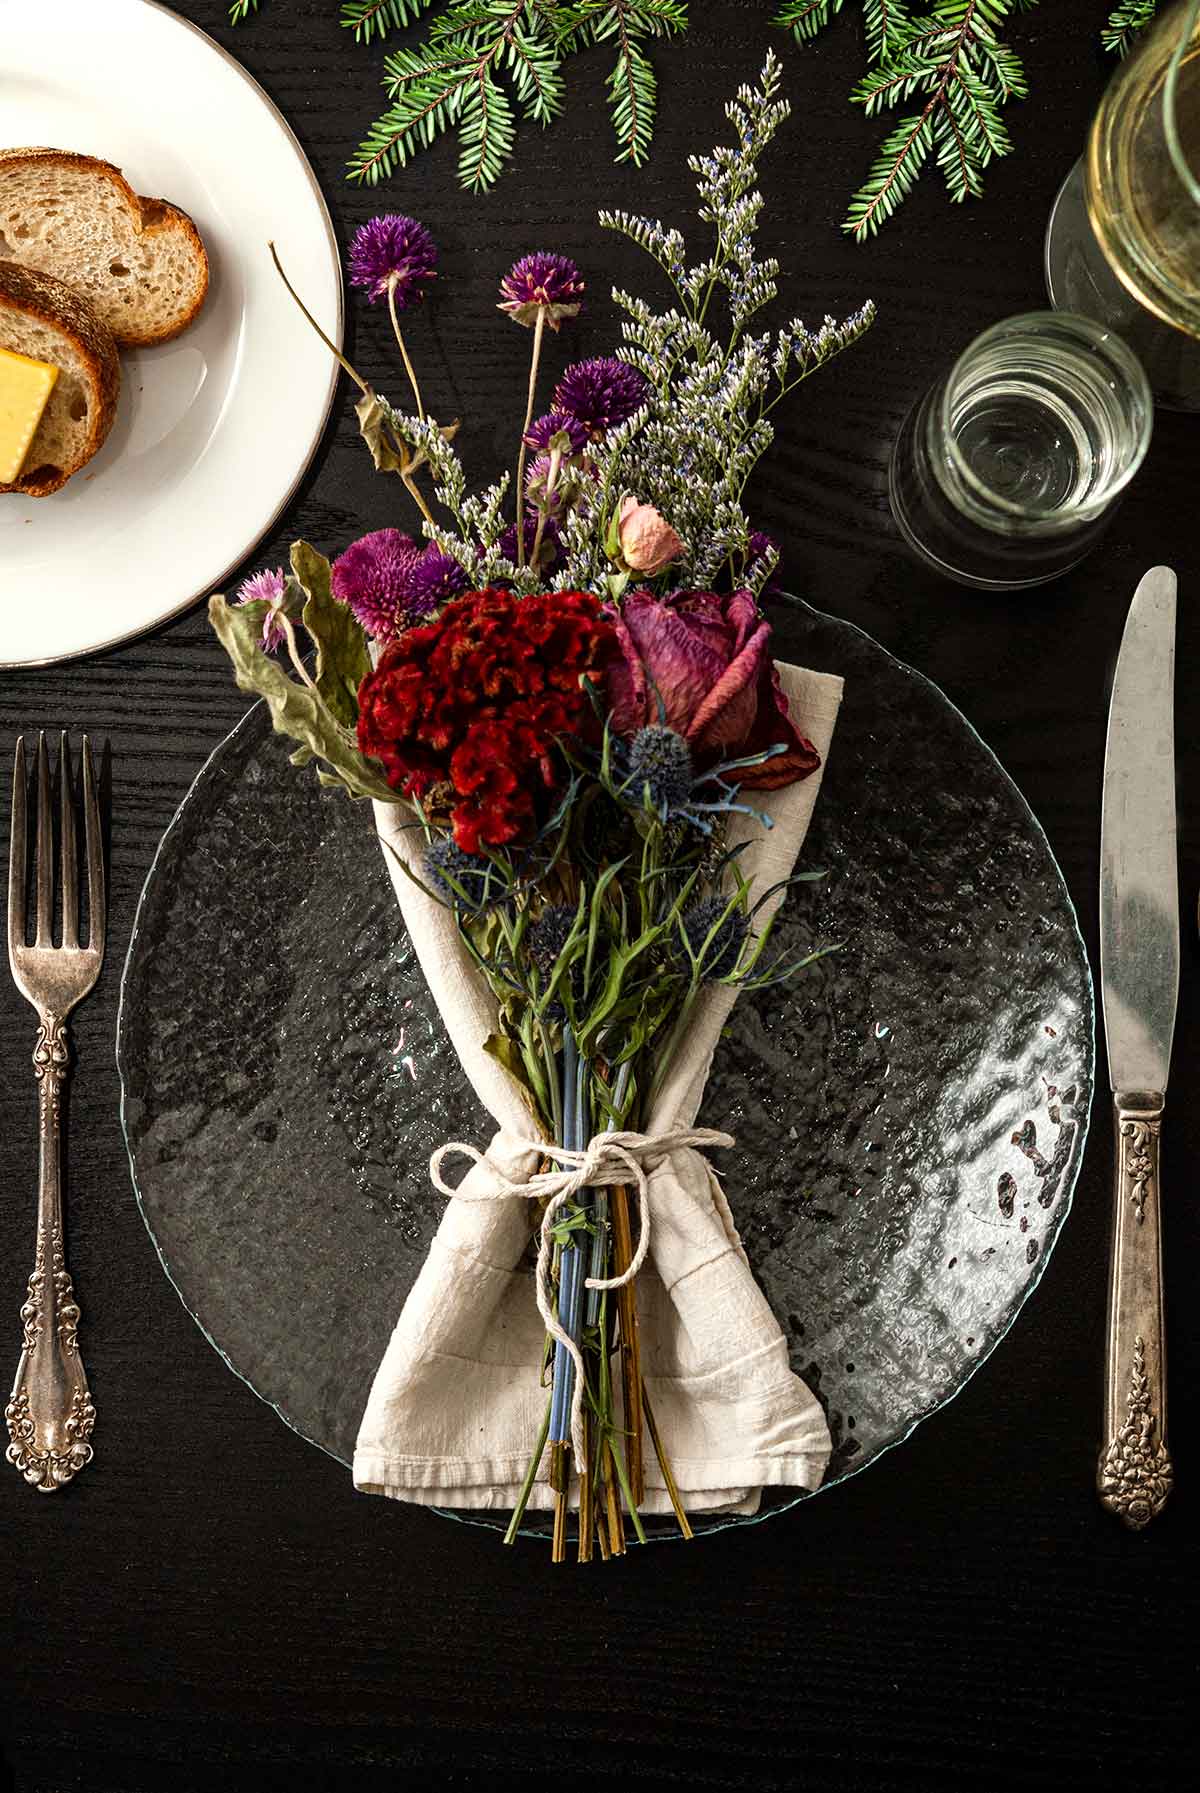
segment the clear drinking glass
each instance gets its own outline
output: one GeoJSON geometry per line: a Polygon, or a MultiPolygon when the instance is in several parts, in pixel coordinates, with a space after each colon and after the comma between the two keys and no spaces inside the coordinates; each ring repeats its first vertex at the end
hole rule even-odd
{"type": "Polygon", "coordinates": [[[1140,37],[1134,51],[1116,71],[1095,115],[1085,155],[1070,173],[1054,204],[1046,239],[1046,281],[1052,304],[1093,318],[1119,331],[1139,354],[1160,404],[1187,410],[1200,409],[1200,189],[1195,170],[1200,167],[1200,0],[1180,0],[1140,37]]]}
{"type": "Polygon", "coordinates": [[[907,543],[924,562],[954,581],[993,591],[1041,584],[1072,568],[1097,543],[1118,497],[1141,464],[1150,440],[1154,401],[1138,359],[1118,336],[1089,319],[1059,312],[1037,312],[1002,321],[979,336],[909,413],[893,446],[888,489],[893,515],[907,543]]]}

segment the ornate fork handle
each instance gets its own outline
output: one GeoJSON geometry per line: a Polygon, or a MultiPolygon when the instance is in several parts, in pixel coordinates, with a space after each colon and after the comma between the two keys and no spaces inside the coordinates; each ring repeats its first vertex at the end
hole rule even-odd
{"type": "Polygon", "coordinates": [[[1173,1469],[1167,1446],[1166,1361],[1160,1230],[1159,1158],[1163,1105],[1161,1093],[1117,1093],[1114,1097],[1117,1157],[1105,1403],[1105,1442],[1098,1461],[1098,1490],[1103,1504],[1133,1530],[1141,1529],[1163,1508],[1173,1485],[1173,1469]]]}
{"type": "Polygon", "coordinates": [[[39,1091],[39,1194],[35,1264],[22,1310],[23,1351],[5,1416],[10,1437],[6,1457],[39,1492],[53,1492],[71,1480],[92,1458],[91,1436],[96,1416],[76,1338],[80,1316],[64,1254],[62,1208],[62,1094],[70,1057],[66,1018],[43,1008],[32,1060],[39,1091]]]}

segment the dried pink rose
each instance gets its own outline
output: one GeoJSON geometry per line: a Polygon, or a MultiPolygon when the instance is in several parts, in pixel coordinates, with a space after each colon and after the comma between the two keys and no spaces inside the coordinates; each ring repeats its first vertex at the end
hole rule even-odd
{"type": "Polygon", "coordinates": [[[684,554],[684,544],[678,534],[653,506],[641,502],[630,494],[622,499],[619,509],[618,530],[621,554],[626,566],[633,571],[649,575],[657,574],[684,554]]]}
{"type": "Polygon", "coordinates": [[[607,688],[612,726],[623,737],[661,721],[687,739],[700,767],[780,748],[772,757],[737,773],[739,783],[748,788],[775,789],[810,775],[821,763],[815,747],[795,729],[769,648],[771,630],[748,590],[725,594],[685,590],[660,601],[646,590],[636,590],[608,610],[617,630],[621,657],[608,668],[607,688]]]}

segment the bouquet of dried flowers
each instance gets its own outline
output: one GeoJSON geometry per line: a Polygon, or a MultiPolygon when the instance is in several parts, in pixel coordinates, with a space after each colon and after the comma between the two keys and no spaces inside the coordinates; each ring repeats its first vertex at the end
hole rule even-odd
{"type": "Polygon", "coordinates": [[[546,1322],[545,1415],[508,1535],[514,1536],[548,1442],[556,1501],[555,1556],[562,1557],[572,1470],[578,1477],[580,1555],[623,1550],[625,1517],[640,1538],[644,1429],[685,1535],[690,1532],[641,1374],[634,1277],[646,1250],[647,1214],[635,1230],[631,1190],[645,1191],[635,1141],[704,989],[716,983],[754,989],[790,977],[806,963],[776,957],[755,916],[779,889],[756,890],[724,834],[730,816],[757,817],[753,794],[809,777],[820,760],[789,714],[760,606],[779,556],[742,507],[747,480],[772,438],[771,411],[787,393],[868,328],[872,306],[811,333],[797,318],[774,332],[755,333],[756,314],[776,295],[777,263],[756,256],[757,160],[787,114],[771,55],[758,82],[727,107],[736,142],[691,162],[714,246],[690,265],[681,232],[625,213],[601,213],[601,224],[629,235],[660,267],[674,294],[666,311],[620,291],[613,296],[626,315],[619,353],[566,366],[539,415],[543,349],[581,310],[585,282],[572,262],[547,252],[523,256],[501,283],[499,310],[532,333],[531,369],[514,477],[470,495],[453,435],[428,415],[401,327],[436,275],[436,249],[425,227],[406,217],[374,218],[355,237],[349,278],[389,310],[414,403],[402,410],[357,380],[361,431],[380,469],[399,475],[421,515],[425,542],[388,527],[352,543],[331,562],[298,542],[288,571],[263,571],[209,611],[243,688],[257,692],[325,784],[403,807],[424,845],[413,876],[447,910],[498,1007],[499,1027],[485,1045],[521,1088],[547,1159],[537,1295],[546,1322]],[[629,1171],[581,1188],[580,1167],[605,1131],[629,1171]]]}

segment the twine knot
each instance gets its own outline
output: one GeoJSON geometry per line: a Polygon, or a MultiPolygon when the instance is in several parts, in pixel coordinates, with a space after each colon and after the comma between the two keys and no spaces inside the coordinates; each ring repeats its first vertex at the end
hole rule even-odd
{"type": "Polygon", "coordinates": [[[650,1245],[649,1172],[676,1150],[734,1146],[732,1135],[706,1128],[677,1128],[655,1135],[629,1131],[610,1131],[594,1135],[582,1152],[536,1140],[517,1140],[516,1147],[552,1161],[559,1168],[543,1170],[520,1182],[514,1182],[485,1154],[465,1142],[449,1141],[430,1156],[430,1175],[434,1186],[445,1196],[458,1200],[487,1202],[514,1197],[546,1203],[541,1222],[535,1284],[538,1308],[549,1334],[569,1352],[575,1367],[570,1439],[581,1475],[586,1469],[582,1419],[584,1368],[580,1347],[559,1323],[551,1286],[554,1227],[560,1210],[586,1189],[635,1185],[638,1193],[638,1243],[627,1268],[615,1278],[585,1278],[585,1287],[598,1290],[614,1290],[632,1282],[644,1264],[650,1245]],[[449,1156],[463,1156],[490,1169],[491,1187],[470,1193],[445,1181],[441,1166],[449,1156]]]}

